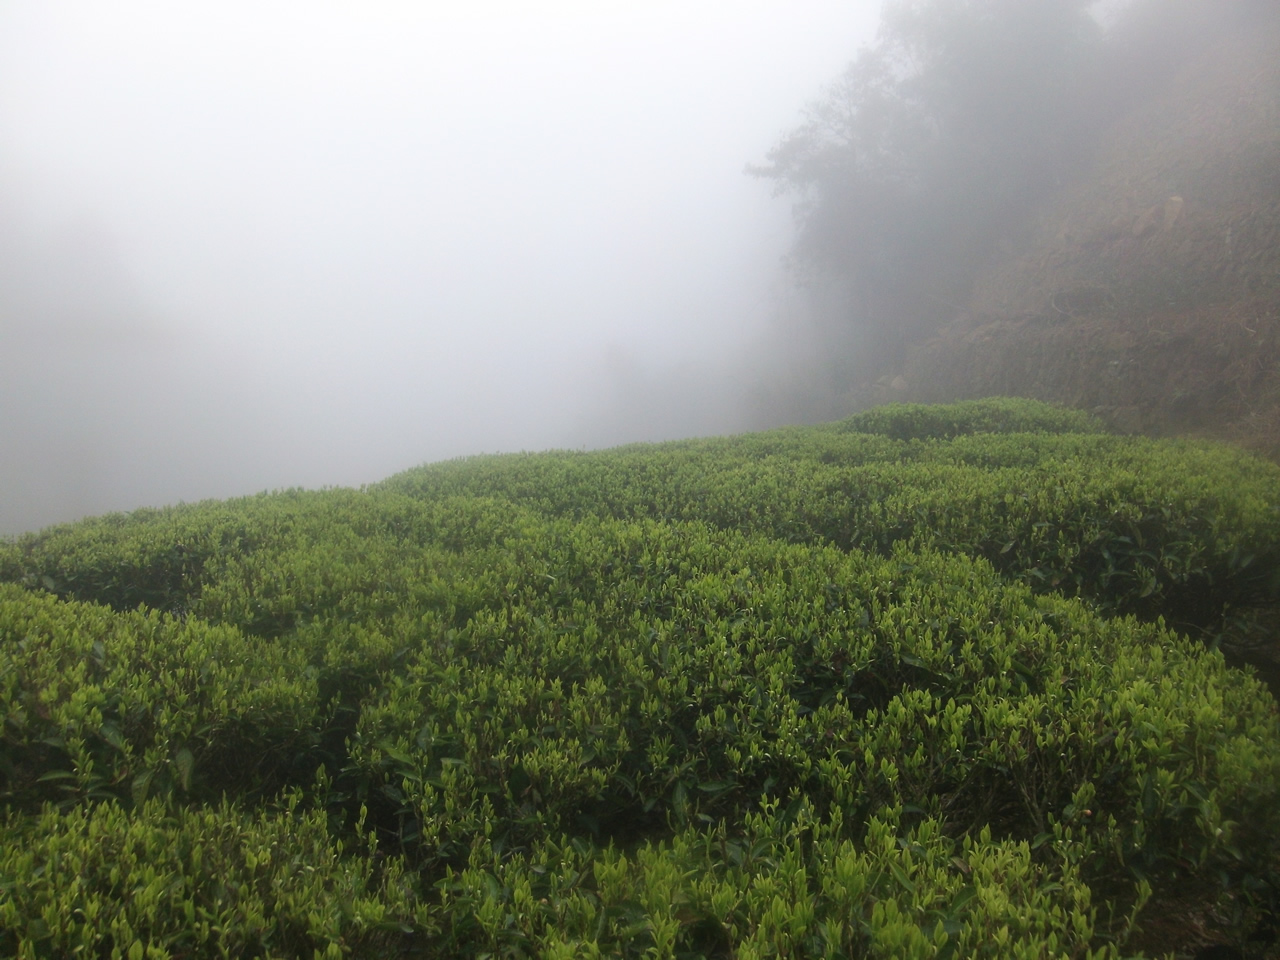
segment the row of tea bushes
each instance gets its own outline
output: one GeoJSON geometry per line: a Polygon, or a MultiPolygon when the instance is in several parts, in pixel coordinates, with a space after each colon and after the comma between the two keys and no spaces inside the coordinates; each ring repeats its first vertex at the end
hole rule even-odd
{"type": "Polygon", "coordinates": [[[51,807],[30,821],[9,820],[0,829],[0,949],[7,956],[30,960],[48,957],[98,956],[122,960],[163,960],[180,957],[330,958],[392,955],[409,930],[415,906],[412,888],[397,860],[378,860],[372,836],[356,837],[356,849],[344,851],[342,841],[331,838],[324,811],[301,809],[296,794],[285,797],[280,809],[249,814],[225,802],[204,808],[175,807],[153,799],[131,810],[111,802],[79,806],[60,812],[51,807]]]}
{"type": "MultiPolygon", "coordinates": [[[[34,534],[0,549],[0,578],[127,610],[143,603],[156,609],[185,613],[222,575],[261,551],[328,540],[328,526],[343,526],[348,540],[424,540],[443,521],[423,517],[422,508],[451,498],[499,500],[552,517],[693,520],[799,543],[825,543],[888,554],[896,542],[986,558],[1003,574],[1041,590],[1085,597],[1107,612],[1164,619],[1196,634],[1217,635],[1233,620],[1280,600],[1280,470],[1221,446],[1061,431],[1095,429],[1082,415],[1024,401],[1001,400],[937,407],[890,407],[832,425],[597,452],[485,457],[439,464],[403,473],[367,491],[299,492],[101,518],[34,534]]],[[[485,534],[455,525],[453,545],[485,534]]],[[[250,630],[269,634],[288,625],[264,620],[250,630]]]]}
{"type": "Polygon", "coordinates": [[[492,502],[482,509],[461,503],[459,513],[405,497],[378,496],[342,489],[323,491],[290,490],[236,499],[108,515],[59,526],[0,545],[0,582],[14,582],[69,598],[104,603],[118,610],[132,610],[140,605],[184,616],[207,586],[262,550],[343,550],[357,555],[366,550],[383,550],[398,542],[435,543],[445,550],[491,541],[520,509],[492,502]]]}
{"type": "Polygon", "coordinates": [[[896,554],[887,560],[717,533],[698,526],[585,522],[551,527],[526,554],[498,604],[434,640],[432,651],[409,655],[380,696],[363,707],[351,749],[360,784],[382,784],[425,861],[454,862],[481,835],[510,849],[568,832],[630,843],[647,831],[690,822],[738,822],[763,796],[796,797],[841,808],[858,824],[884,807],[908,806],[940,818],[956,834],[993,826],[1003,835],[1032,839],[1048,834],[1081,789],[1097,791],[1091,871],[1134,866],[1146,870],[1237,855],[1222,846],[1237,822],[1268,831],[1278,762],[1274,705],[1260,684],[1226,669],[1220,657],[1157,627],[1099,618],[1075,602],[1033,599],[1025,589],[1005,586],[985,564],[933,554],[896,554]]]}
{"type": "MultiPolygon", "coordinates": [[[[332,493],[246,500],[281,533],[242,553],[209,554],[182,618],[67,601],[13,585],[0,590],[4,789],[14,850],[82,843],[90,824],[180,849],[143,858],[155,868],[141,886],[167,891],[95,948],[160,945],[188,897],[181,880],[202,842],[180,839],[199,815],[266,824],[217,800],[258,808],[287,789],[330,811],[327,839],[311,833],[327,884],[354,875],[410,944],[430,954],[765,953],[782,944],[793,953],[895,956],[971,955],[992,936],[991,956],[1103,946],[1147,878],[1265,875],[1276,830],[1280,735],[1273,702],[1255,681],[1225,667],[1220,656],[1153,625],[1103,619],[1080,604],[1005,584],[986,562],[900,548],[887,557],[743,535],[692,522],[543,519],[498,501],[332,493]],[[381,838],[393,895],[358,862],[362,823],[381,838]],[[1089,889],[1119,890],[1123,905],[1095,931],[1089,889]],[[849,863],[847,885],[834,888],[825,863],[849,863]]],[[[89,929],[47,922],[119,897],[113,885],[76,893],[20,858],[0,873],[0,915],[15,949],[61,951],[89,929]]],[[[298,929],[285,908],[244,902],[252,931],[298,929]]],[[[312,949],[355,949],[353,936],[320,923],[312,949]]]]}
{"type": "MultiPolygon", "coordinates": [[[[348,850],[331,836],[322,813],[302,808],[291,794],[277,810],[250,815],[225,803],[204,809],[172,809],[154,800],[131,812],[108,802],[60,813],[50,810],[19,830],[12,821],[0,828],[0,949],[19,959],[81,955],[150,960],[196,956],[306,958],[393,956],[689,957],[856,956],[885,960],[963,957],[1121,957],[1123,951],[1096,938],[1100,910],[1069,859],[1040,863],[1028,843],[995,840],[986,832],[958,841],[947,838],[932,819],[907,829],[875,817],[858,844],[846,838],[838,811],[824,820],[804,804],[785,813],[768,801],[732,835],[724,828],[685,828],[668,840],[625,852],[567,838],[508,856],[482,840],[473,846],[466,866],[439,881],[429,901],[417,896],[399,858],[379,858],[371,834],[348,850]]],[[[1107,918],[1116,930],[1127,931],[1130,918],[1107,918]]]]}
{"type": "MultiPolygon", "coordinates": [[[[261,544],[254,550],[209,553],[201,562],[209,583],[179,594],[179,615],[144,608],[117,612],[90,602],[60,603],[48,592],[0,583],[0,693],[7,718],[1,799],[24,807],[61,796],[132,795],[202,784],[216,796],[222,789],[270,793],[289,781],[309,784],[319,757],[339,755],[351,720],[352,699],[403,659],[409,642],[402,634],[461,626],[500,595],[505,576],[514,575],[520,561],[495,544],[496,537],[523,539],[520,510],[481,501],[389,504],[335,490],[332,494],[268,496],[242,502],[261,544]],[[274,539],[261,533],[265,517],[279,533],[274,539]]],[[[115,564],[110,540],[100,570],[124,583],[132,567],[115,564]]],[[[189,541],[200,543],[196,511],[178,511],[189,541]]],[[[80,561],[101,545],[85,537],[80,561]]],[[[131,550],[148,541],[141,537],[122,542],[131,550]]],[[[236,519],[223,505],[215,516],[236,519]]]]}
{"type": "MultiPolygon", "coordinates": [[[[955,408],[933,408],[943,437],[918,437],[924,418],[905,407],[903,427],[891,409],[825,427],[795,428],[751,435],[601,451],[482,457],[419,468],[390,479],[375,489],[429,499],[455,495],[505,498],[552,516],[700,520],[724,529],[755,531],[790,542],[823,543],[887,554],[898,541],[986,558],[1001,572],[1041,590],[1086,597],[1108,612],[1160,616],[1187,629],[1217,633],[1232,615],[1273,604],[1280,596],[1280,469],[1223,446],[1088,433],[977,433],[991,413],[978,404],[967,426],[955,408]],[[860,424],[891,434],[857,432],[860,424]]],[[[1037,423],[1034,408],[1026,417],[1006,417],[1016,427],[1037,423]]]]}
{"type": "Polygon", "coordinates": [[[824,427],[584,454],[483,458],[415,470],[368,490],[297,491],[94,519],[0,544],[0,954],[26,956],[603,956],[1114,956],[1148,892],[1175,882],[1219,887],[1237,902],[1275,881],[1280,832],[1280,718],[1261,685],[1154,619],[1209,623],[1237,606],[1275,597],[1277,471],[1217,447],[1110,438],[1076,414],[1005,400],[942,408],[895,407],[824,427]],[[1132,609],[1145,621],[1103,616],[1132,609]]]}
{"type": "MultiPolygon", "coordinates": [[[[847,840],[839,814],[824,820],[802,803],[784,814],[775,803],[766,803],[732,836],[722,827],[680,830],[667,844],[645,844],[633,852],[597,850],[579,842],[548,843],[516,856],[497,856],[490,844],[476,844],[468,866],[439,884],[449,928],[441,940],[452,955],[576,957],[824,957],[909,958],[1033,958],[1073,956],[1104,960],[1125,955],[1113,942],[1095,946],[1098,912],[1090,891],[1069,861],[1045,865],[1025,842],[999,841],[986,833],[958,842],[946,837],[932,819],[908,828],[873,817],[861,842],[847,840]]],[[[1128,917],[1111,925],[1127,931],[1128,917]]]]}
{"type": "Polygon", "coordinates": [[[882,435],[898,440],[925,439],[946,439],[973,434],[1035,433],[1044,434],[1101,434],[1107,432],[1098,419],[1085,412],[1026,399],[1006,397],[993,397],[946,404],[890,404],[868,410],[848,418],[835,425],[842,431],[882,435]]]}

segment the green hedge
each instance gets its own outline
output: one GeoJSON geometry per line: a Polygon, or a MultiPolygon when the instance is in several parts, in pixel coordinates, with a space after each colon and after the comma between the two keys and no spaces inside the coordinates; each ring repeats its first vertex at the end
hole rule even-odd
{"type": "Polygon", "coordinates": [[[1280,717],[1267,690],[1217,653],[1155,621],[1185,594],[1223,606],[1270,597],[1278,497],[1275,470],[1219,448],[1042,431],[900,440],[837,426],[584,454],[484,458],[419,469],[368,490],[298,491],[89,520],[0,545],[0,732],[0,952],[22,956],[364,955],[400,952],[431,956],[1118,956],[1147,896],[1177,884],[1218,885],[1236,904],[1274,880],[1280,820],[1280,717]]]}
{"type": "Polygon", "coordinates": [[[92,956],[139,960],[185,957],[298,957],[387,956],[402,943],[414,917],[413,893],[397,863],[379,863],[372,837],[359,838],[355,856],[343,856],[343,842],[331,838],[324,813],[300,810],[297,796],[290,796],[280,810],[250,814],[225,803],[205,808],[169,810],[155,799],[131,812],[114,803],[96,803],[59,813],[50,808],[32,821],[9,820],[0,830],[0,947],[6,956],[21,958],[92,956]]]}
{"type": "MultiPolygon", "coordinates": [[[[267,547],[326,541],[319,517],[357,539],[415,536],[422,508],[452,498],[501,500],[551,517],[690,520],[800,543],[825,543],[886,554],[899,542],[987,559],[1002,573],[1038,590],[1085,597],[1107,612],[1165,619],[1182,629],[1212,638],[1235,629],[1241,619],[1280,600],[1280,469],[1217,445],[1053,431],[1088,425],[1079,414],[1025,401],[999,400],[940,407],[892,406],[833,425],[596,452],[497,456],[449,462],[409,471],[365,491],[300,492],[109,517],[26,536],[0,551],[0,578],[127,610],[140,604],[181,614],[231,566],[267,547]],[[873,432],[927,434],[925,439],[893,439],[873,432]],[[1035,427],[1035,432],[989,432],[1035,427]]],[[[247,628],[260,633],[286,627],[263,621],[247,628]]]]}
{"type": "Polygon", "coordinates": [[[60,602],[49,595],[29,593],[11,585],[0,585],[0,710],[3,716],[0,797],[8,806],[31,810],[44,801],[74,803],[81,800],[117,797],[141,801],[151,794],[195,793],[216,798],[223,793],[278,789],[281,783],[270,774],[313,746],[319,725],[317,673],[299,650],[247,637],[235,628],[190,618],[185,623],[149,610],[119,614],[98,605],[60,602]]]}
{"type": "Polygon", "coordinates": [[[896,440],[927,439],[946,439],[977,433],[1013,433],[1088,434],[1106,432],[1101,422],[1085,412],[1025,399],[995,397],[943,405],[909,404],[890,404],[858,414],[839,423],[839,429],[862,433],[880,434],[896,440]]]}
{"type": "Polygon", "coordinates": [[[1262,825],[1279,758],[1258,745],[1275,743],[1273,704],[1261,685],[1226,669],[1219,656],[1155,627],[1100,619],[1075,603],[1034,599],[1023,589],[1005,586],[986,564],[931,554],[898,554],[887,560],[716,533],[699,526],[580,523],[539,537],[504,576],[501,600],[459,629],[437,633],[363,710],[351,749],[360,784],[384,784],[418,857],[452,863],[481,835],[514,847],[570,833],[626,844],[672,823],[737,822],[766,795],[840,807],[857,824],[886,807],[915,807],[964,834],[984,826],[1029,842],[1049,832],[1077,793],[1091,783],[1109,817],[1098,820],[1098,856],[1145,868],[1219,855],[1223,819],[1262,825]],[[1221,778],[1227,769],[1242,771],[1231,788],[1221,778]]]}
{"type": "Polygon", "coordinates": [[[490,457],[434,465],[396,476],[376,489],[415,497],[480,496],[505,498],[551,516],[702,520],[724,529],[753,531],[790,542],[827,544],[887,554],[898,541],[985,558],[997,569],[1041,592],[1060,592],[1089,599],[1108,612],[1164,618],[1197,634],[1218,635],[1241,613],[1274,605],[1280,598],[1280,469],[1226,447],[1188,442],[1073,434],[978,434],[946,440],[897,440],[828,428],[808,428],[731,438],[606,451],[490,457]]]}
{"type": "MultiPolygon", "coordinates": [[[[1003,926],[1023,950],[1053,942],[1098,945],[1089,885],[1137,897],[1142,879],[1233,869],[1263,875],[1275,828],[1279,734],[1273,703],[1258,683],[1226,668],[1219,655],[1150,625],[1103,619],[1073,601],[1034,598],[978,561],[901,550],[888,559],[730,534],[695,524],[541,521],[525,518],[503,533],[500,553],[487,542],[440,556],[438,543],[401,550],[432,558],[434,583],[420,592],[350,595],[351,584],[410,577],[381,554],[338,571],[299,550],[269,555],[273,572],[312,613],[270,641],[224,626],[65,602],[8,587],[5,596],[6,755],[27,771],[23,783],[67,788],[61,813],[50,807],[25,831],[82,834],[87,802],[133,804],[142,774],[173,803],[211,802],[220,780],[251,801],[285,785],[304,789],[344,823],[363,815],[427,891],[413,901],[412,939],[443,954],[523,947],[540,954],[572,932],[604,949],[637,952],[727,942],[745,953],[789,935],[821,954],[837,943],[883,956],[979,942],[1003,926]],[[978,900],[951,859],[1000,862],[1018,878],[1015,899],[978,900]],[[820,865],[839,853],[865,873],[867,917],[850,916],[820,865]],[[873,854],[879,830],[932,852],[917,867],[873,854]],[[773,879],[777,858],[754,853],[750,828],[777,836],[793,872],[773,879]],[[316,750],[343,707],[352,717],[339,755],[316,750]],[[248,767],[257,782],[236,782],[230,747],[239,755],[275,759],[248,767]],[[682,912],[666,898],[677,875],[699,906],[682,912]],[[599,888],[609,869],[622,870],[635,897],[599,888]],[[324,671],[355,682],[337,694],[320,690],[324,671]],[[468,585],[464,608],[449,607],[450,583],[468,585]],[[520,908],[526,890],[544,889],[533,912],[520,908]],[[567,903],[541,910],[556,882],[567,903]],[[199,677],[182,663],[228,665],[199,677]]],[[[156,832],[157,808],[145,801],[133,815],[98,813],[114,830],[156,832]]],[[[27,892],[24,860],[0,887],[27,892]]],[[[1101,930],[1124,929],[1122,909],[1101,930]]]]}

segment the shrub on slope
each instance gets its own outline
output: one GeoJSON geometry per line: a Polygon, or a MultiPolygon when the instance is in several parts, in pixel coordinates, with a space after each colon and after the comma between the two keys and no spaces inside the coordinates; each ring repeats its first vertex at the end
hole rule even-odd
{"type": "MultiPolygon", "coordinates": [[[[369,538],[411,539],[422,534],[423,513],[449,497],[498,499],[553,517],[692,520],[802,543],[824,543],[887,554],[898,542],[986,558],[1002,573],[1034,588],[1086,597],[1108,612],[1165,618],[1180,628],[1212,636],[1280,598],[1280,469],[1216,445],[1052,431],[1092,427],[1081,416],[1028,401],[999,400],[940,407],[887,407],[835,425],[595,452],[482,457],[418,468],[363,492],[300,493],[107,517],[29,535],[0,550],[0,579],[42,586],[59,594],[130,609],[140,603],[181,613],[234,566],[249,567],[263,545],[352,542],[345,552],[357,556],[369,538]],[[902,440],[862,430],[930,435],[902,440]],[[318,512],[309,507],[317,496],[330,506],[318,512]]],[[[279,623],[245,624],[254,633],[285,629],[291,613],[278,610],[279,623]]]]}
{"type": "MultiPolygon", "coordinates": [[[[725,529],[755,531],[790,542],[821,543],[887,554],[898,541],[985,558],[1004,574],[1039,589],[1086,597],[1107,611],[1165,618],[1183,628],[1215,635],[1239,613],[1274,605],[1280,597],[1280,468],[1217,445],[1074,433],[981,433],[998,413],[1006,424],[1045,426],[1044,414],[1035,405],[1020,419],[1018,401],[1007,406],[958,405],[938,408],[900,408],[863,416],[870,426],[892,434],[905,421],[912,432],[927,420],[944,436],[900,440],[848,430],[849,423],[733,437],[584,453],[496,456],[439,464],[403,473],[377,488],[427,499],[452,495],[502,497],[554,516],[701,520],[725,529]]],[[[1047,425],[1055,429],[1072,420],[1065,415],[1047,425]]]]}
{"type": "MultiPolygon", "coordinates": [[[[0,592],[6,802],[13,850],[82,849],[90,820],[104,849],[137,849],[137,835],[156,847],[149,884],[175,893],[124,907],[130,930],[170,931],[210,881],[192,864],[221,862],[188,827],[202,816],[254,818],[212,805],[224,783],[233,802],[258,805],[284,787],[327,807],[350,856],[364,856],[346,824],[373,827],[419,889],[387,891],[312,835],[329,891],[354,875],[386,919],[413,926],[407,943],[426,954],[723,954],[1033,956],[1103,947],[1146,878],[1262,874],[1275,824],[1280,735],[1273,703],[1256,681],[1225,667],[1220,656],[1155,626],[1102,618],[1081,605],[1005,584],[986,562],[901,548],[884,557],[730,532],[694,522],[542,519],[501,501],[337,492],[247,500],[246,528],[275,528],[250,553],[209,554],[181,619],[65,601],[13,585],[0,592]],[[233,776],[227,748],[272,760],[233,776]],[[170,805],[136,801],[139,776],[170,805]],[[1118,917],[1097,913],[1102,893],[1122,904],[1118,917]],[[52,796],[65,810],[33,805],[52,796]]],[[[123,899],[105,865],[84,888],[43,881],[28,859],[9,858],[0,879],[0,923],[16,949],[67,951],[88,933],[71,923],[52,941],[31,918],[123,899]]],[[[196,532],[200,514],[235,515],[235,502],[172,512],[196,532]]],[[[249,896],[226,922],[250,929],[262,907],[249,896]]],[[[324,934],[338,951],[357,949],[356,934],[324,934]]],[[[301,941],[279,940],[278,956],[307,955],[301,941]]]]}
{"type": "Polygon", "coordinates": [[[192,619],[182,622],[148,611],[117,613],[98,605],[60,602],[50,596],[0,584],[0,711],[4,717],[0,799],[9,807],[30,811],[44,801],[75,801],[116,797],[142,802],[150,794],[179,792],[216,798],[225,791],[255,796],[261,787],[277,791],[282,784],[267,772],[308,750],[310,732],[318,727],[316,674],[301,650],[246,636],[233,627],[192,619]]]}
{"type": "Polygon", "coordinates": [[[356,856],[343,856],[343,843],[331,837],[324,812],[300,809],[297,795],[290,795],[278,810],[249,813],[225,802],[204,808],[170,808],[154,799],[131,811],[110,802],[80,806],[61,813],[51,808],[29,822],[10,819],[0,829],[0,947],[8,957],[89,956],[140,958],[198,957],[327,958],[393,956],[413,915],[412,891],[397,863],[379,864],[372,837],[362,838],[356,856]]]}
{"type": "Polygon", "coordinates": [[[939,405],[915,404],[888,404],[847,418],[838,425],[840,429],[852,432],[884,435],[896,440],[927,439],[945,439],[977,433],[1003,433],[1096,434],[1105,432],[1100,421],[1085,412],[1032,400],[1004,397],[993,397],[939,405]]]}

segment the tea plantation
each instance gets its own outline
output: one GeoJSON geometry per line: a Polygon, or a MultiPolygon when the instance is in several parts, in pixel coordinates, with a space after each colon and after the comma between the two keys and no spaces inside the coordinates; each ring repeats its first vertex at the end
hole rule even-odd
{"type": "Polygon", "coordinates": [[[941,407],[890,407],[819,427],[601,451],[481,457],[418,468],[363,490],[291,491],[92,519],[0,543],[0,953],[20,957],[580,957],[1113,958],[1139,955],[1143,928],[1164,897],[1193,888],[1244,937],[1275,907],[1280,871],[1280,717],[1270,692],[1250,671],[1228,667],[1218,645],[1262,636],[1280,593],[1280,469],[1221,446],[1109,436],[1084,415],[1023,401],[991,400],[941,407]]]}

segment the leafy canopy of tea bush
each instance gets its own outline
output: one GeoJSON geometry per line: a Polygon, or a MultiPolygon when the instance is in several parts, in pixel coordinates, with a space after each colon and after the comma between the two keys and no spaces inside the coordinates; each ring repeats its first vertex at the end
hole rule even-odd
{"type": "Polygon", "coordinates": [[[0,792],[7,810],[0,853],[0,951],[21,956],[357,955],[1042,957],[1122,955],[1121,940],[1154,885],[1222,877],[1233,896],[1268,881],[1279,817],[1280,731],[1274,701],[1257,681],[1154,618],[1166,609],[1209,624],[1275,596],[1277,471],[1221,448],[1113,438],[1056,409],[1002,400],[947,408],[892,408],[829,426],[594,453],[483,458],[422,468],[363,491],[290,492],[84,521],[0,546],[0,792]]]}
{"type": "Polygon", "coordinates": [[[827,426],[596,452],[484,457],[433,465],[393,477],[378,488],[428,498],[450,495],[499,497],[532,507],[547,516],[700,520],[720,528],[757,532],[789,542],[824,543],[885,554],[898,542],[985,558],[1003,574],[1037,589],[1086,597],[1109,612],[1163,617],[1180,628],[1216,635],[1238,614],[1271,604],[1280,593],[1280,524],[1276,467],[1221,446],[1101,435],[1089,417],[1030,401],[999,399],[936,407],[905,405],[886,407],[827,426]]]}
{"type": "Polygon", "coordinates": [[[922,439],[946,439],[977,433],[989,434],[1002,433],[1097,434],[1105,432],[1099,420],[1084,412],[1034,401],[998,397],[959,402],[947,405],[891,404],[857,414],[839,424],[840,429],[852,432],[878,434],[899,440],[922,439]]]}

